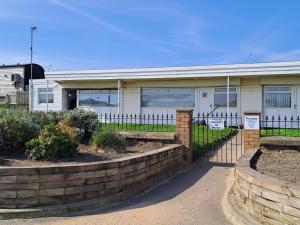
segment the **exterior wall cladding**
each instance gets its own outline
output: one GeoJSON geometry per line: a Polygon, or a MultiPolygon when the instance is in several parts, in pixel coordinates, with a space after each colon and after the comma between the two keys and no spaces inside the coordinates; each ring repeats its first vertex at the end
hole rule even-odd
{"type": "MultiPolygon", "coordinates": [[[[175,115],[178,108],[194,109],[194,114],[210,112],[214,107],[214,96],[216,87],[226,86],[226,79],[218,78],[211,78],[207,79],[187,80],[141,81],[123,81],[120,90],[120,106],[119,113],[138,114],[171,114],[175,115]],[[195,107],[141,107],[141,89],[143,88],[152,87],[162,88],[169,87],[191,87],[195,88],[195,107]],[[208,95],[201,95],[206,92],[208,95]]],[[[247,111],[255,111],[262,112],[266,115],[274,116],[281,115],[295,116],[300,115],[300,105],[296,104],[296,110],[291,103],[291,109],[267,109],[264,105],[264,86],[271,86],[276,85],[276,87],[283,86],[291,88],[292,92],[296,92],[296,94],[292,93],[294,95],[299,95],[300,81],[300,77],[287,77],[283,80],[282,78],[234,78],[229,83],[237,88],[237,107],[230,107],[230,112],[235,114],[242,115],[247,111]],[[299,83],[299,88],[295,83],[299,83]]],[[[66,110],[66,89],[74,89],[78,90],[85,89],[117,89],[117,82],[103,82],[99,81],[95,82],[75,83],[70,82],[61,84],[51,81],[48,85],[49,88],[53,88],[54,98],[54,102],[48,104],[48,109],[52,111],[57,111],[66,110]]],[[[38,103],[38,88],[46,88],[47,84],[42,80],[34,80],[34,110],[39,111],[46,111],[46,103],[38,103]]],[[[101,113],[118,113],[118,106],[88,107],[84,106],[83,108],[101,113]]],[[[219,107],[213,112],[218,113],[226,113],[226,107],[219,107]]],[[[300,97],[293,96],[291,100],[296,102],[300,97]]]]}
{"type": "MultiPolygon", "coordinates": [[[[211,112],[218,113],[226,113],[226,94],[227,76],[230,75],[230,105],[229,112],[241,116],[248,111],[261,112],[263,116],[280,116],[295,117],[300,115],[300,62],[291,62],[287,63],[268,63],[256,64],[257,71],[250,68],[255,64],[229,65],[220,68],[216,66],[207,67],[195,67],[199,70],[188,74],[183,72],[180,76],[165,74],[172,68],[163,68],[153,72],[151,69],[138,69],[95,71],[59,71],[46,74],[47,84],[46,80],[34,80],[34,111],[45,111],[47,106],[48,111],[58,111],[68,109],[68,90],[76,90],[76,102],[78,107],[102,113],[139,114],[171,114],[176,115],[176,109],[194,109],[194,114],[211,112]],[[54,97],[54,101],[47,104],[39,102],[39,89],[48,87],[54,97]],[[107,90],[113,90],[110,95],[110,102],[105,104],[84,104],[85,98],[105,98],[109,95],[107,90]],[[199,75],[200,71],[209,70],[206,68],[213,68],[212,74],[199,75]],[[157,94],[153,97],[143,96],[151,92],[157,94]],[[144,70],[155,75],[145,76],[144,70]],[[190,98],[186,95],[184,90],[190,94],[190,98]],[[226,71],[220,75],[220,69],[226,71]],[[120,74],[127,74],[123,78],[120,74]],[[177,98],[178,102],[173,100],[177,98]]],[[[187,71],[182,66],[177,71],[187,71]]]]}

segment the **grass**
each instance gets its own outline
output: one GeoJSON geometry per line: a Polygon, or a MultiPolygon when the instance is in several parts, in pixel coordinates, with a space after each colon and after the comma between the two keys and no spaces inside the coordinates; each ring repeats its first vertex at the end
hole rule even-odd
{"type": "Polygon", "coordinates": [[[207,128],[209,127],[205,126],[198,126],[198,125],[193,127],[193,149],[194,157],[196,158],[200,158],[205,152],[206,151],[212,148],[213,146],[218,144],[227,140],[238,132],[238,129],[230,127],[223,130],[212,130],[207,128]]]}
{"type": "MultiPolygon", "coordinates": [[[[209,129],[207,125],[193,125],[193,142],[194,156],[197,158],[201,157],[201,156],[207,149],[211,149],[212,146],[216,144],[224,141],[236,134],[238,130],[235,128],[226,128],[223,130],[213,130],[209,129]]],[[[102,130],[114,130],[119,131],[123,130],[130,131],[135,131],[158,132],[175,132],[177,126],[168,124],[163,125],[159,124],[134,124],[128,123],[124,124],[112,123],[104,123],[100,126],[102,130]]]]}
{"type": "Polygon", "coordinates": [[[136,131],[155,132],[175,132],[176,128],[176,126],[175,125],[167,124],[163,125],[161,124],[143,124],[125,123],[122,124],[118,123],[102,123],[101,125],[101,129],[106,130],[108,129],[113,130],[119,131],[123,130],[130,131],[136,131]]]}
{"type": "Polygon", "coordinates": [[[264,136],[290,136],[296,137],[300,136],[300,129],[292,128],[275,128],[271,129],[265,129],[261,130],[261,135],[264,136]]]}

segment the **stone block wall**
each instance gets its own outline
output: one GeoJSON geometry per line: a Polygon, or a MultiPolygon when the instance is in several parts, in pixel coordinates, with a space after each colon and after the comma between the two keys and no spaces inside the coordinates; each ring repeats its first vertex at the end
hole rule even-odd
{"type": "Polygon", "coordinates": [[[127,191],[132,187],[143,183],[159,174],[167,172],[185,163],[183,159],[184,149],[182,145],[173,144],[169,146],[134,156],[114,160],[107,162],[84,163],[77,165],[23,168],[13,167],[0,167],[0,208],[25,208],[39,206],[71,203],[101,197],[105,197],[127,191]]]}
{"type": "Polygon", "coordinates": [[[254,149],[246,152],[239,161],[236,166],[235,181],[233,189],[234,191],[234,199],[236,204],[254,218],[263,224],[300,224],[300,183],[292,183],[275,178],[262,174],[251,168],[251,162],[258,150],[254,149]]]}

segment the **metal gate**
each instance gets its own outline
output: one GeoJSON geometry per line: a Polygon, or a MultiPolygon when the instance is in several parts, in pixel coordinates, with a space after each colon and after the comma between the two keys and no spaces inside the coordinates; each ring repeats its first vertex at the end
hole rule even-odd
{"type": "Polygon", "coordinates": [[[243,134],[242,136],[243,128],[243,120],[241,116],[231,114],[227,116],[227,114],[199,114],[193,118],[193,151],[194,159],[199,159],[203,162],[217,164],[230,165],[234,165],[243,153],[243,134]]]}

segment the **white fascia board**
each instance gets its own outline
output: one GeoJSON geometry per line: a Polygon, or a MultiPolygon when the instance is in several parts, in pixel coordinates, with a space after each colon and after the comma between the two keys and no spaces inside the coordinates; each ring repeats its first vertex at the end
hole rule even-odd
{"type": "Polygon", "coordinates": [[[56,81],[73,80],[111,80],[150,79],[157,79],[180,78],[200,78],[232,76],[248,76],[271,75],[277,75],[300,74],[300,60],[295,62],[287,62],[267,63],[245,64],[220,65],[206,66],[178,67],[156,68],[125,69],[97,70],[62,71],[47,72],[45,75],[47,79],[56,81]]]}

